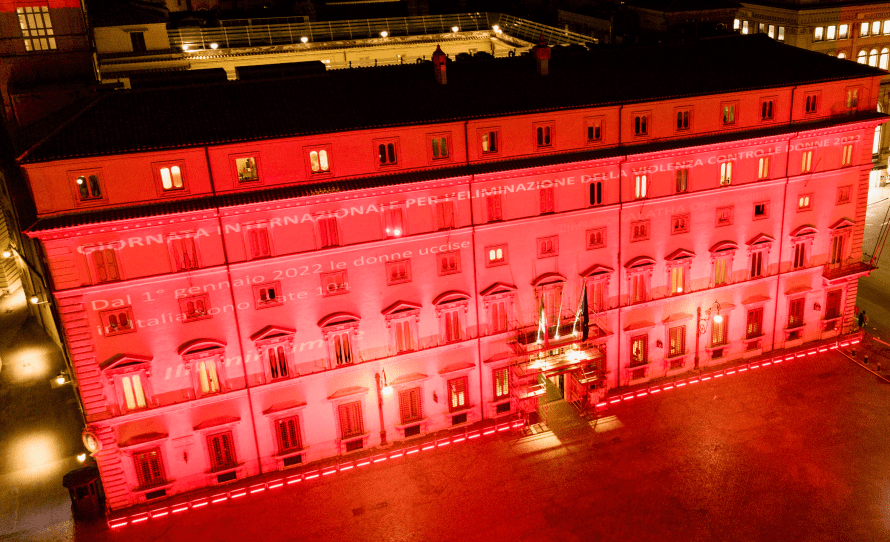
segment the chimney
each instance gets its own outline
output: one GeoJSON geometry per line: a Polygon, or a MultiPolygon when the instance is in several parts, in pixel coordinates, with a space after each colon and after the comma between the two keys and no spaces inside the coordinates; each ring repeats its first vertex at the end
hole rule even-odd
{"type": "Polygon", "coordinates": [[[551,49],[546,43],[542,32],[538,44],[533,49],[533,54],[535,58],[537,71],[542,76],[547,76],[549,72],[549,60],[551,56],[551,49]]]}
{"type": "Polygon", "coordinates": [[[446,64],[447,56],[441,49],[438,44],[437,48],[432,56],[432,60],[434,68],[434,72],[435,78],[438,83],[443,85],[447,83],[446,70],[446,64]]]}

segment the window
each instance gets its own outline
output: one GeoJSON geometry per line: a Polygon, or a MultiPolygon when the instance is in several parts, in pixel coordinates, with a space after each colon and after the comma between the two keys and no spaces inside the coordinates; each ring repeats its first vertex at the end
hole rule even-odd
{"type": "Polygon", "coordinates": [[[735,124],[736,116],[736,104],[722,104],[722,121],[724,125],[730,125],[735,124]]]}
{"type": "Polygon", "coordinates": [[[858,88],[853,88],[851,89],[847,89],[846,96],[846,107],[849,109],[854,109],[858,107],[858,88]]]}
{"type": "Polygon", "coordinates": [[[877,65],[878,59],[878,51],[875,47],[869,52],[868,65],[874,67],[878,66],[877,65]]]}
{"type": "Polygon", "coordinates": [[[235,166],[238,182],[246,182],[257,181],[259,178],[256,160],[254,156],[235,158],[235,166]]]}
{"type": "Polygon", "coordinates": [[[853,145],[849,144],[844,146],[842,150],[842,166],[850,166],[852,163],[853,149],[853,145]]]}
{"type": "Polygon", "coordinates": [[[883,23],[883,34],[886,35],[890,34],[890,20],[884,20],[883,23]]]}
{"type": "Polygon", "coordinates": [[[867,51],[863,49],[858,54],[857,58],[857,62],[861,64],[866,64],[867,62],[867,51]]]}
{"type": "Polygon", "coordinates": [[[337,218],[333,216],[319,217],[317,220],[320,242],[322,248],[336,246],[340,246],[337,218]]]}
{"type": "Polygon", "coordinates": [[[26,51],[43,51],[57,48],[49,12],[47,6],[39,7],[18,7],[16,11],[26,51]]]}
{"type": "Polygon", "coordinates": [[[879,154],[881,145],[881,130],[882,126],[878,124],[875,128],[874,138],[873,139],[873,143],[872,154],[875,155],[879,154]]]}
{"type": "Polygon", "coordinates": [[[266,349],[266,361],[270,371],[270,375],[273,380],[287,377],[289,373],[289,367],[287,357],[287,353],[284,346],[273,346],[266,349]]]}
{"type": "Polygon", "coordinates": [[[643,221],[635,221],[631,223],[631,242],[646,240],[649,238],[649,230],[650,220],[645,220],[643,221]]]}
{"type": "Polygon", "coordinates": [[[589,197],[590,205],[594,206],[603,204],[603,181],[594,181],[589,183],[589,197]]]}
{"type": "Polygon", "coordinates": [[[826,298],[826,302],[825,319],[839,318],[841,314],[840,310],[842,297],[842,289],[836,289],[828,292],[826,298]]]}
{"type": "Polygon", "coordinates": [[[808,173],[812,171],[812,166],[813,150],[807,150],[802,153],[801,160],[801,173],[808,173]]]}
{"type": "Polygon", "coordinates": [[[647,178],[647,174],[635,175],[635,199],[639,199],[646,198],[648,185],[647,178]]]}
{"type": "Polygon", "coordinates": [[[185,186],[184,182],[183,167],[181,164],[165,164],[163,165],[156,165],[156,171],[159,178],[162,191],[166,192],[182,190],[185,186]]]}
{"type": "Polygon", "coordinates": [[[460,308],[443,310],[441,315],[444,321],[444,334],[445,342],[453,342],[461,340],[462,336],[462,326],[460,320],[460,308]]]}
{"type": "Polygon", "coordinates": [[[195,365],[201,389],[202,395],[206,395],[219,392],[220,390],[220,383],[216,368],[216,360],[211,358],[196,361],[195,365]]]}
{"type": "Polygon", "coordinates": [[[837,54],[837,58],[841,59],[845,59],[846,57],[846,53],[842,52],[840,52],[837,54]]]}
{"type": "Polygon", "coordinates": [[[805,104],[805,113],[808,114],[816,113],[818,104],[818,95],[814,94],[806,95],[805,104]]]}
{"type": "Polygon", "coordinates": [[[178,271],[200,268],[194,237],[190,235],[184,235],[182,236],[169,236],[168,243],[173,263],[173,268],[178,271]]]}
{"type": "Polygon", "coordinates": [[[468,377],[465,376],[453,379],[447,381],[449,396],[449,411],[452,412],[461,410],[468,406],[468,399],[467,395],[468,391],[468,377]]]}
{"type": "Polygon", "coordinates": [[[671,234],[687,233],[689,230],[689,214],[674,215],[671,220],[671,234]]]}
{"type": "Polygon", "coordinates": [[[135,453],[133,455],[133,460],[139,486],[140,489],[145,489],[167,484],[165,477],[160,453],[160,449],[156,448],[151,450],[135,453]]]}
{"type": "Polygon", "coordinates": [[[505,398],[509,396],[509,367],[505,367],[493,370],[494,393],[494,397],[496,400],[505,398]]]}
{"type": "Polygon", "coordinates": [[[418,386],[414,388],[405,390],[399,392],[399,407],[401,424],[405,425],[422,420],[421,390],[418,386]]]}
{"type": "Polygon", "coordinates": [[[751,253],[750,278],[757,278],[762,277],[764,272],[763,259],[763,251],[756,251],[751,253]]]}
{"type": "Polygon", "coordinates": [[[729,266],[730,260],[729,256],[717,256],[714,261],[714,286],[727,284],[729,276],[729,266]]]}
{"type": "Polygon", "coordinates": [[[669,337],[668,357],[672,357],[684,355],[686,352],[685,346],[686,332],[686,326],[684,325],[674,327],[670,328],[668,333],[669,337]]]}
{"type": "Polygon", "coordinates": [[[185,322],[212,317],[209,313],[209,294],[203,294],[192,296],[179,299],[180,310],[185,322]]]}
{"type": "Polygon", "coordinates": [[[816,27],[814,33],[814,37],[813,41],[823,41],[824,37],[824,27],[816,27]]]}
{"type": "Polygon", "coordinates": [[[282,304],[284,300],[279,281],[265,284],[256,285],[253,287],[257,306],[257,308],[263,308],[267,306],[273,306],[282,304]]]}
{"type": "Polygon", "coordinates": [[[718,207],[716,213],[716,227],[728,226],[733,224],[734,212],[734,206],[727,206],[725,207],[718,207]]]}
{"type": "Polygon", "coordinates": [[[127,333],[135,332],[136,328],[132,310],[130,307],[121,307],[116,309],[99,312],[105,336],[109,336],[127,333]]]}
{"type": "MultiPolygon", "coordinates": [[[[317,174],[326,173],[330,171],[330,167],[329,152],[327,148],[321,149],[313,149],[309,151],[309,157],[310,173],[317,174]]],[[[395,150],[394,143],[387,144],[380,144],[380,148],[386,147],[386,145],[392,146],[392,163],[395,163],[395,150]]],[[[391,162],[380,162],[382,164],[391,162]]]]}
{"type": "Polygon", "coordinates": [[[890,48],[885,47],[881,49],[879,60],[879,68],[886,70],[888,69],[888,61],[890,61],[890,48]]]}
{"type": "Polygon", "coordinates": [[[634,134],[637,136],[643,136],[648,135],[648,114],[639,114],[634,117],[634,134]]]}
{"type": "Polygon", "coordinates": [[[245,226],[244,231],[248,252],[248,256],[250,260],[271,257],[271,251],[268,226],[264,224],[256,224],[254,225],[245,226]]]}
{"type": "Polygon", "coordinates": [[[588,143],[601,141],[603,135],[602,131],[603,127],[603,120],[600,118],[596,118],[592,119],[587,119],[587,139],[588,143]]]}
{"type": "Polygon", "coordinates": [[[690,110],[685,109],[677,111],[676,127],[678,131],[684,131],[689,129],[690,125],[690,110]]]}
{"type": "Polygon", "coordinates": [[[411,271],[410,260],[404,259],[406,260],[401,260],[386,262],[386,269],[387,283],[390,285],[411,282],[411,271]]]}
{"type": "Polygon", "coordinates": [[[869,34],[869,23],[867,22],[862,22],[860,26],[860,37],[867,37],[869,34]]]}
{"type": "Polygon", "coordinates": [[[849,37],[849,28],[850,28],[848,24],[842,24],[839,26],[838,35],[838,39],[848,39],[849,37]]]}
{"type": "Polygon", "coordinates": [[[88,252],[96,283],[100,283],[116,281],[121,279],[116,252],[113,248],[98,248],[88,252]]]}
{"type": "Polygon", "coordinates": [[[509,299],[497,299],[491,301],[490,306],[490,315],[489,315],[492,333],[507,331],[509,299]]]}
{"type": "Polygon", "coordinates": [[[881,22],[879,21],[873,21],[871,27],[871,35],[875,36],[880,35],[881,26],[881,22]]]}
{"type": "Polygon", "coordinates": [[[630,292],[630,302],[634,303],[646,301],[647,297],[647,284],[646,275],[643,273],[632,274],[630,278],[631,285],[630,292]]]}
{"type": "Polygon", "coordinates": [[[686,266],[681,264],[670,267],[670,294],[681,294],[686,290],[685,286],[686,266]]]}
{"type": "Polygon", "coordinates": [[[498,245],[494,246],[486,247],[487,259],[487,266],[501,265],[506,263],[506,245],[498,245]]]}
{"type": "Polygon", "coordinates": [[[140,374],[133,374],[133,375],[121,377],[121,385],[123,392],[124,400],[127,410],[130,411],[145,408],[147,403],[146,402],[145,393],[143,388],[140,374]]]}
{"type": "Polygon", "coordinates": [[[733,28],[735,30],[739,30],[741,21],[738,19],[734,19],[733,28]]]}
{"type": "Polygon", "coordinates": [[[727,186],[731,184],[733,166],[733,162],[720,162],[720,186],[727,186]]]}
{"type": "Polygon", "coordinates": [[[749,310],[747,314],[746,337],[748,339],[759,337],[764,333],[762,331],[763,307],[749,310]]]}
{"type": "Polygon", "coordinates": [[[386,238],[394,238],[403,236],[405,232],[403,224],[403,213],[401,207],[392,206],[386,209],[384,213],[386,238]]]}
{"type": "Polygon", "coordinates": [[[333,356],[333,360],[337,366],[352,363],[353,359],[352,341],[349,331],[344,331],[331,334],[329,340],[331,345],[333,356]]]}
{"type": "Polygon", "coordinates": [[[778,33],[777,37],[778,41],[784,41],[785,39],[785,27],[779,25],[778,29],[778,33]]]}
{"type": "Polygon", "coordinates": [[[237,466],[234,451],[233,437],[231,432],[225,432],[214,435],[207,436],[208,448],[210,454],[211,472],[230,469],[237,466]]]}
{"type": "Polygon", "coordinates": [[[768,26],[768,35],[769,37],[774,39],[776,37],[775,34],[775,25],[771,25],[773,24],[769,25],[768,26]]]}
{"type": "Polygon", "coordinates": [[[765,23],[758,23],[758,33],[765,33],[765,23]]]}
{"type": "Polygon", "coordinates": [[[764,100],[761,104],[761,120],[774,120],[774,100],[764,100]]]}
{"type": "Polygon", "coordinates": [[[460,272],[461,268],[460,263],[460,255],[457,251],[453,252],[442,253],[437,255],[437,266],[439,275],[441,276],[460,272]]]}
{"type": "Polygon", "coordinates": [[[543,258],[557,256],[558,254],[558,236],[549,236],[537,239],[538,251],[538,258],[543,258]]]}
{"type": "Polygon", "coordinates": [[[769,202],[759,202],[754,204],[754,212],[753,219],[757,220],[758,219],[768,218],[769,214],[769,202]]]}
{"type": "Polygon", "coordinates": [[[688,168],[681,168],[676,170],[676,182],[675,187],[676,193],[684,193],[688,191],[688,181],[690,169],[688,168]]]}
{"type": "Polygon", "coordinates": [[[393,321],[394,334],[396,351],[401,352],[413,351],[415,349],[413,337],[413,323],[409,318],[402,319],[393,321]]]}
{"type": "Polygon", "coordinates": [[[799,196],[798,201],[798,211],[812,210],[811,202],[812,194],[807,194],[799,196]]]}
{"type": "Polygon", "coordinates": [[[397,146],[396,141],[383,141],[377,143],[378,162],[379,166],[389,166],[397,164],[397,146]]]}
{"type": "Polygon", "coordinates": [[[836,38],[836,25],[832,25],[827,27],[825,36],[826,40],[835,40],[836,38]]]}
{"type": "Polygon", "coordinates": [[[718,322],[712,318],[711,331],[711,346],[719,346],[727,344],[727,332],[728,318],[724,315],[720,322],[718,322]]]}
{"type": "Polygon", "coordinates": [[[435,205],[436,212],[437,230],[445,230],[455,228],[455,207],[454,202],[445,200],[447,201],[437,201],[435,205]]]}
{"type": "Polygon", "coordinates": [[[341,439],[347,439],[360,436],[364,434],[362,411],[362,406],[360,401],[352,402],[338,405],[338,410],[340,425],[341,439]]]}
{"type": "Polygon", "coordinates": [[[799,242],[794,244],[793,251],[793,269],[802,269],[805,265],[805,250],[806,246],[803,242],[799,242]]]}
{"type": "Polygon", "coordinates": [[[804,308],[805,298],[798,298],[790,301],[789,305],[788,328],[794,328],[804,326],[804,308]]]}
{"type": "Polygon", "coordinates": [[[345,269],[344,271],[340,271],[325,273],[321,274],[322,291],[325,296],[344,294],[348,292],[348,283],[345,269]]]}
{"type": "Polygon", "coordinates": [[[483,154],[488,153],[495,153],[499,152],[499,130],[487,130],[481,133],[481,145],[483,154]]]}
{"type": "Polygon", "coordinates": [[[490,222],[503,220],[503,204],[502,206],[503,196],[499,193],[491,194],[486,195],[486,201],[488,216],[488,221],[490,222]]]}
{"type": "Polygon", "coordinates": [[[589,298],[590,308],[596,313],[608,309],[606,301],[606,289],[609,276],[605,275],[601,277],[593,277],[588,281],[589,287],[589,298]]]}
{"type": "Polygon", "coordinates": [[[546,214],[555,212],[555,188],[551,186],[542,187],[539,188],[540,214],[546,214]]]}
{"type": "Polygon", "coordinates": [[[551,146],[552,138],[552,124],[547,124],[543,125],[539,125],[535,127],[536,139],[536,147],[538,148],[547,147],[551,146]]]}
{"type": "Polygon", "coordinates": [[[448,148],[448,138],[445,136],[436,136],[431,139],[432,155],[434,160],[445,158],[449,157],[448,148]]]}
{"type": "Polygon", "coordinates": [[[759,157],[758,164],[758,180],[769,179],[770,156],[759,157]]]}
{"type": "Polygon", "coordinates": [[[79,201],[84,202],[103,200],[103,194],[99,178],[99,172],[94,173],[88,173],[77,175],[75,179],[75,183],[77,191],[76,193],[79,201]]]}
{"type": "Polygon", "coordinates": [[[648,335],[639,335],[631,338],[631,361],[630,366],[633,367],[648,364],[648,335]]]}
{"type": "Polygon", "coordinates": [[[291,452],[298,451],[302,449],[300,425],[298,416],[296,416],[276,421],[276,430],[278,441],[279,454],[286,454],[291,452]]]}
{"type": "Polygon", "coordinates": [[[597,229],[587,230],[586,234],[587,244],[587,250],[601,248],[606,247],[606,228],[595,228],[597,229]]]}
{"type": "Polygon", "coordinates": [[[745,20],[746,21],[742,21],[742,25],[741,32],[743,34],[748,34],[749,32],[749,25],[750,25],[749,21],[745,20]]]}
{"type": "Polygon", "coordinates": [[[851,186],[838,187],[836,203],[841,204],[849,203],[851,200],[851,186]]]}
{"type": "Polygon", "coordinates": [[[831,239],[830,253],[829,264],[834,265],[842,263],[844,258],[844,246],[845,234],[834,234],[831,239]]]}

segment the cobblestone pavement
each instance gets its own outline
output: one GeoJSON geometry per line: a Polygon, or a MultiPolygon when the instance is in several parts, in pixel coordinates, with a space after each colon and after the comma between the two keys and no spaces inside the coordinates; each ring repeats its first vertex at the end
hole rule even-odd
{"type": "Polygon", "coordinates": [[[101,524],[78,526],[73,539],[95,541],[241,541],[257,537],[264,541],[587,541],[591,540],[650,541],[886,541],[890,536],[890,383],[849,360],[850,352],[833,351],[616,405],[597,420],[581,418],[564,402],[549,405],[545,426],[532,435],[498,434],[264,492],[112,530],[101,524]]]}

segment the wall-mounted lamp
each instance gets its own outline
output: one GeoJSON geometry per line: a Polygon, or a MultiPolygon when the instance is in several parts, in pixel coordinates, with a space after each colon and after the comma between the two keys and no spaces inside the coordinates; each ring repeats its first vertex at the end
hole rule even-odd
{"type": "Polygon", "coordinates": [[[80,463],[84,463],[86,459],[86,454],[84,453],[82,453],[77,455],[77,459],[80,463]]]}
{"type": "Polygon", "coordinates": [[[45,304],[49,303],[49,301],[40,301],[40,298],[36,295],[34,295],[29,298],[30,303],[34,305],[45,304]]]}
{"type": "Polygon", "coordinates": [[[499,33],[500,31],[499,25],[493,25],[492,29],[495,33],[499,33]]]}
{"type": "Polygon", "coordinates": [[[2,257],[5,259],[11,258],[13,254],[12,250],[8,249],[7,249],[2,252],[2,257]]]}
{"type": "Polygon", "coordinates": [[[656,340],[656,347],[659,348],[663,348],[663,343],[661,339],[657,339],[659,340],[656,340]]]}
{"type": "Polygon", "coordinates": [[[218,49],[218,44],[214,42],[210,44],[210,48],[214,50],[218,49]]]}
{"type": "Polygon", "coordinates": [[[382,370],[383,384],[381,391],[384,396],[390,396],[393,392],[393,388],[388,385],[385,370],[382,370]]]}
{"type": "Polygon", "coordinates": [[[388,32],[385,30],[380,32],[380,36],[383,38],[386,38],[388,36],[388,32]]]}
{"type": "Polygon", "coordinates": [[[460,30],[458,26],[455,26],[451,28],[451,29],[453,33],[457,33],[460,30]]]}
{"type": "Polygon", "coordinates": [[[817,303],[814,303],[813,309],[816,311],[820,311],[822,308],[820,303],[816,302],[817,303]]]}
{"type": "Polygon", "coordinates": [[[301,37],[300,41],[304,44],[308,43],[309,39],[308,37],[304,36],[302,37],[301,37]]]}

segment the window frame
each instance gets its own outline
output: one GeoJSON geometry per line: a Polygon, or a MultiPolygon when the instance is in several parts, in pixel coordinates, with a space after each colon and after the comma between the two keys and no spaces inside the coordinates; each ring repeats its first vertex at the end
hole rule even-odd
{"type": "Polygon", "coordinates": [[[652,110],[646,110],[644,111],[635,111],[630,114],[631,123],[630,132],[634,138],[645,138],[651,135],[652,110]]]}
{"type": "Polygon", "coordinates": [[[386,239],[396,239],[408,236],[406,230],[406,223],[407,215],[404,203],[394,203],[386,206],[381,214],[383,221],[383,232],[386,239]]]}
{"type": "Polygon", "coordinates": [[[461,412],[472,408],[470,397],[469,376],[463,375],[454,378],[448,379],[446,383],[448,406],[448,413],[461,412]],[[455,401],[455,392],[459,393],[459,400],[455,401]]]}
{"type": "Polygon", "coordinates": [[[585,234],[586,248],[588,250],[603,248],[607,247],[607,227],[600,227],[586,230],[585,234]],[[600,242],[593,242],[598,237],[600,242]]]}
{"type": "Polygon", "coordinates": [[[776,104],[778,100],[778,96],[770,96],[761,98],[760,103],[760,123],[768,123],[775,122],[776,118],[776,104]]]}
{"type": "MultiPolygon", "coordinates": [[[[124,280],[124,275],[122,267],[120,244],[116,243],[113,244],[84,246],[81,250],[87,260],[87,264],[89,268],[93,285],[117,282],[124,280]],[[114,257],[114,267],[117,274],[116,278],[101,280],[99,269],[93,254],[100,251],[104,254],[111,253],[114,257]]],[[[103,266],[109,262],[105,261],[103,266]]]]}
{"type": "Polygon", "coordinates": [[[734,205],[730,205],[728,206],[721,206],[716,208],[715,219],[715,228],[728,226],[732,226],[734,223],[734,205]]]}
{"type": "Polygon", "coordinates": [[[178,298],[178,300],[180,307],[180,313],[183,317],[183,322],[189,322],[211,318],[210,309],[211,309],[209,299],[210,297],[208,293],[202,293],[178,298]],[[204,310],[199,313],[196,309],[193,313],[188,312],[188,303],[195,303],[199,301],[203,304],[204,310]]]}
{"type": "Polygon", "coordinates": [[[98,311],[100,321],[102,327],[103,335],[107,337],[136,332],[137,328],[133,313],[132,306],[125,306],[98,311]],[[128,327],[120,327],[119,320],[120,314],[124,314],[128,320],[128,327]],[[111,317],[115,317],[113,322],[111,317]]]}
{"type": "Polygon", "coordinates": [[[684,214],[673,215],[671,218],[671,235],[681,234],[689,232],[690,218],[690,213],[682,213],[684,214]]]}
{"type": "Polygon", "coordinates": [[[168,484],[161,447],[156,446],[151,448],[145,449],[135,450],[130,454],[132,458],[134,471],[136,474],[138,486],[134,489],[140,492],[164,486],[168,484]],[[145,474],[157,471],[156,475],[152,473],[151,480],[147,480],[145,474]],[[145,457],[154,453],[155,461],[145,457]]]}
{"type": "Polygon", "coordinates": [[[692,125],[693,119],[693,106],[680,106],[674,108],[674,114],[673,116],[676,121],[674,124],[674,129],[675,133],[684,133],[693,131],[692,125]]]}
{"type": "Polygon", "coordinates": [[[188,272],[203,268],[201,255],[197,243],[197,232],[180,232],[166,235],[166,240],[168,247],[168,254],[171,260],[171,267],[174,272],[188,272]],[[190,266],[186,256],[190,256],[195,260],[190,266]],[[190,255],[189,252],[194,252],[190,255]]]}
{"type": "Polygon", "coordinates": [[[461,273],[461,268],[460,251],[448,251],[448,252],[437,253],[437,265],[438,275],[441,276],[452,274],[461,273]],[[454,256],[454,266],[449,266],[443,265],[443,259],[454,256]]]}
{"type": "Polygon", "coordinates": [[[559,235],[553,235],[536,238],[537,254],[537,258],[540,259],[552,257],[557,257],[559,254],[559,235]]]}
{"type": "Polygon", "coordinates": [[[808,92],[804,93],[804,98],[803,103],[805,116],[818,114],[821,101],[821,92],[808,92]]]}
{"type": "Polygon", "coordinates": [[[537,150],[547,150],[554,147],[553,139],[554,141],[555,121],[533,122],[534,148],[537,150]]]}
{"type": "Polygon", "coordinates": [[[648,199],[648,193],[649,177],[648,173],[642,173],[638,174],[634,174],[634,200],[648,199]]]}
{"type": "Polygon", "coordinates": [[[813,203],[814,193],[810,192],[812,193],[800,194],[798,195],[797,212],[802,212],[809,211],[813,209],[813,203]]]}
{"type": "Polygon", "coordinates": [[[836,205],[848,204],[852,202],[852,185],[845,185],[837,187],[836,205]]]}
{"type": "Polygon", "coordinates": [[[730,127],[738,125],[740,101],[726,101],[720,103],[721,111],[721,119],[722,121],[721,126],[726,127],[730,127]]]}
{"type": "Polygon", "coordinates": [[[727,160],[719,162],[719,186],[730,186],[732,183],[732,178],[734,166],[734,160],[727,160]]]}
{"type": "Polygon", "coordinates": [[[272,281],[264,283],[252,285],[252,289],[254,297],[254,305],[256,310],[283,305],[285,297],[281,289],[281,281],[272,281]],[[270,288],[274,289],[276,296],[270,300],[267,295],[264,301],[261,291],[270,289],[270,288]]]}
{"type": "Polygon", "coordinates": [[[759,220],[768,219],[770,215],[770,201],[761,201],[753,203],[752,220],[759,220]],[[764,206],[764,212],[758,216],[757,212],[757,206],[764,206]]]}
{"type": "Polygon", "coordinates": [[[349,293],[350,289],[346,270],[338,270],[318,274],[322,284],[321,289],[323,297],[329,297],[349,293]],[[328,281],[332,278],[338,280],[328,281]],[[335,285],[333,288],[330,286],[335,285]]]}
{"type": "Polygon", "coordinates": [[[315,221],[319,248],[326,248],[343,246],[339,217],[332,213],[327,213],[317,217],[315,221]],[[335,240],[330,232],[336,236],[335,240]]]}
{"type": "Polygon", "coordinates": [[[272,243],[272,238],[270,224],[266,222],[255,222],[257,223],[241,224],[242,235],[245,248],[245,253],[246,259],[251,261],[273,257],[274,253],[272,243]],[[254,236],[256,234],[258,243],[254,244],[254,236]],[[260,231],[264,232],[262,234],[256,233],[260,231]],[[254,248],[266,250],[254,250],[254,248]],[[260,243],[264,240],[265,244],[260,243]]]}
{"type": "Polygon", "coordinates": [[[263,175],[260,170],[260,161],[259,157],[260,153],[257,151],[255,152],[241,153],[229,155],[233,180],[236,186],[258,184],[262,184],[263,175]],[[241,179],[240,175],[240,171],[238,167],[238,160],[253,160],[255,178],[251,179],[241,179]]]}
{"type": "Polygon", "coordinates": [[[494,267],[508,264],[507,243],[502,244],[484,246],[484,254],[486,263],[486,267],[494,267]],[[501,249],[501,257],[492,259],[492,251],[496,251],[501,249]]]}
{"type": "Polygon", "coordinates": [[[629,231],[630,235],[630,242],[636,242],[648,240],[651,234],[651,222],[648,218],[643,220],[631,221],[631,227],[629,231]]]}
{"type": "Polygon", "coordinates": [[[604,143],[605,121],[605,117],[602,116],[585,117],[585,134],[587,145],[596,145],[604,143]],[[589,135],[596,135],[597,125],[598,123],[599,137],[590,138],[589,135]]]}
{"type": "Polygon", "coordinates": [[[690,167],[680,167],[676,169],[675,178],[675,187],[674,185],[675,194],[688,193],[689,191],[689,180],[692,168],[690,167]]]}
{"type": "Polygon", "coordinates": [[[687,331],[686,328],[686,324],[678,324],[667,328],[667,340],[666,357],[669,359],[681,357],[687,355],[686,340],[687,331]],[[675,350],[675,338],[679,339],[679,350],[675,350]]]}
{"type": "Polygon", "coordinates": [[[104,204],[108,202],[107,192],[103,181],[101,168],[67,171],[75,203],[78,207],[104,204]],[[84,198],[81,194],[80,187],[81,183],[76,182],[81,178],[84,179],[87,189],[90,194],[94,191],[90,181],[92,176],[95,176],[100,195],[97,197],[91,195],[84,198]]]}
{"type": "Polygon", "coordinates": [[[232,430],[227,430],[206,435],[205,439],[208,456],[208,472],[213,473],[218,473],[235,469],[239,466],[237,456],[234,436],[232,430]],[[214,442],[220,443],[219,450],[220,454],[224,453],[228,458],[218,456],[214,450],[215,446],[214,442]],[[227,448],[225,451],[221,448],[227,448]]]}
{"type": "Polygon", "coordinates": [[[600,180],[597,180],[588,182],[588,195],[589,207],[597,207],[605,204],[604,187],[604,181],[600,180]]]}
{"type": "Polygon", "coordinates": [[[332,144],[321,144],[319,145],[308,145],[303,147],[304,162],[307,178],[315,178],[333,176],[332,144]],[[319,153],[319,170],[314,172],[313,167],[312,152],[319,153]],[[321,168],[321,152],[325,152],[327,160],[328,166],[327,170],[321,168]]]}
{"type": "Polygon", "coordinates": [[[190,188],[185,164],[185,160],[167,160],[169,161],[157,162],[152,163],[152,167],[157,193],[159,197],[167,198],[190,193],[190,188]],[[163,187],[163,175],[162,171],[169,168],[172,177],[174,167],[179,167],[181,187],[176,187],[173,185],[168,189],[163,187]]]}
{"type": "Polygon", "coordinates": [[[487,223],[494,222],[499,222],[504,220],[504,200],[503,193],[499,190],[496,192],[488,193],[485,195],[487,223]],[[492,212],[497,208],[497,214],[492,212]]]}
{"type": "Polygon", "coordinates": [[[430,133],[426,135],[428,163],[432,164],[439,164],[445,162],[449,162],[453,161],[453,140],[451,132],[440,132],[436,133],[430,133]],[[445,141],[446,153],[442,155],[440,142],[443,138],[445,141]],[[437,143],[434,149],[434,140],[437,143]],[[438,156],[435,155],[438,151],[438,156]]]}
{"type": "Polygon", "coordinates": [[[394,260],[385,262],[385,270],[387,281],[387,285],[391,285],[402,284],[412,282],[411,263],[411,258],[404,258],[406,259],[394,260]],[[404,274],[398,274],[397,276],[391,271],[398,266],[404,266],[404,274]]]}
{"type": "Polygon", "coordinates": [[[503,151],[503,140],[501,136],[501,130],[499,126],[479,128],[477,130],[478,146],[480,157],[500,155],[503,151]],[[489,136],[489,150],[485,150],[486,142],[485,137],[489,136]],[[491,134],[494,134],[494,149],[491,148],[492,146],[490,142],[491,134]]]}
{"type": "Polygon", "coordinates": [[[376,169],[381,170],[391,169],[400,167],[400,161],[401,155],[400,142],[398,137],[391,137],[389,138],[377,138],[372,140],[375,159],[375,165],[376,169]],[[385,151],[385,161],[381,162],[380,156],[380,147],[383,146],[385,151]]]}
{"type": "Polygon", "coordinates": [[[771,155],[763,155],[758,158],[758,175],[757,180],[768,180],[770,177],[771,155]]]}

